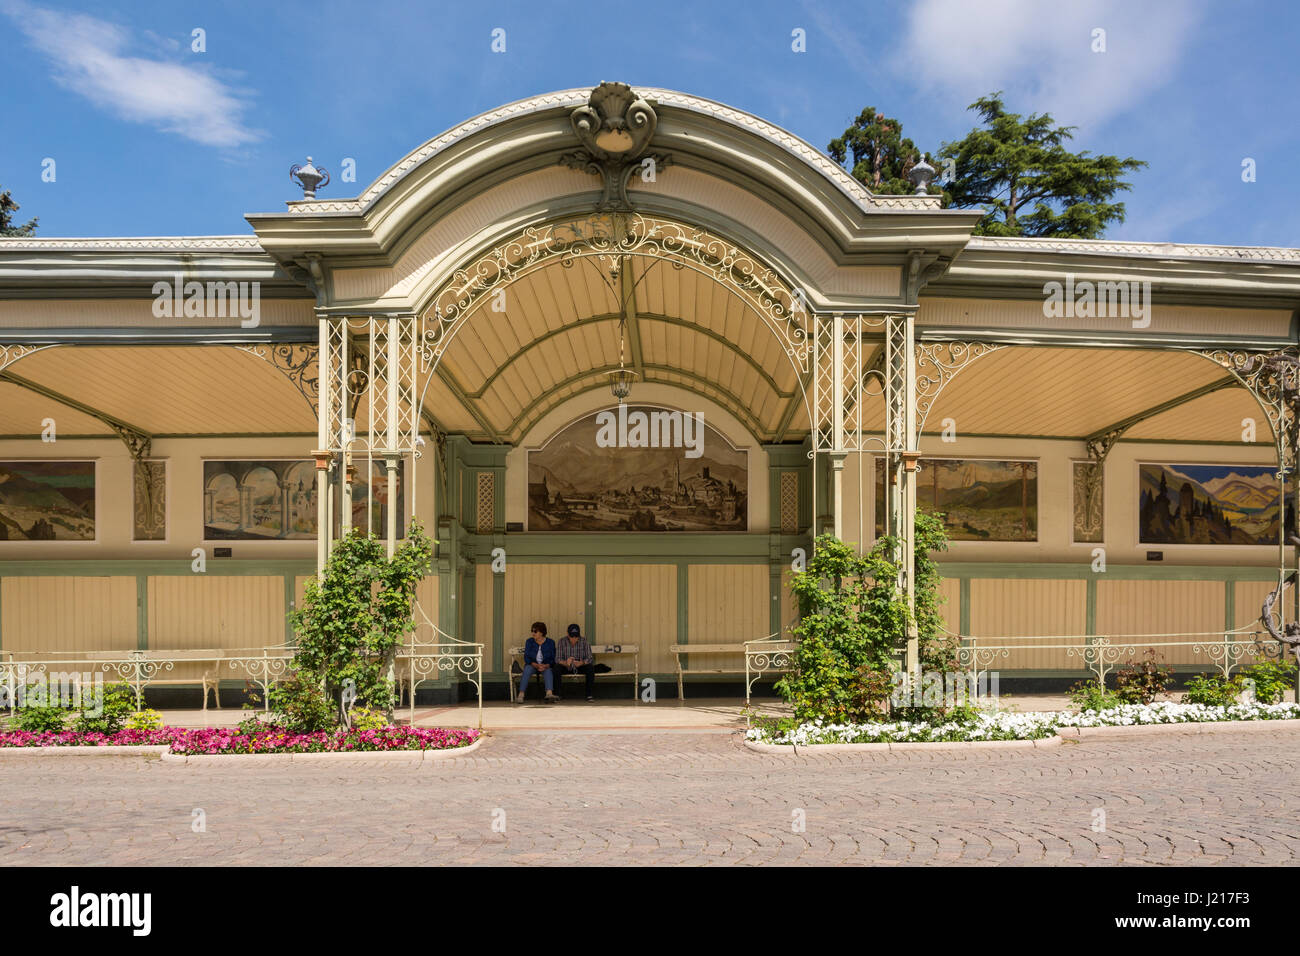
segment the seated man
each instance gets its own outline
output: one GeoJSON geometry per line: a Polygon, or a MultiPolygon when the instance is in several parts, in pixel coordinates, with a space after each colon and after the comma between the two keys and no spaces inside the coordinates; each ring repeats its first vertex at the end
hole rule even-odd
{"type": "Polygon", "coordinates": [[[595,667],[594,660],[589,642],[581,636],[579,626],[571,623],[567,630],[567,637],[560,640],[556,653],[556,670],[561,674],[585,674],[586,698],[588,702],[594,701],[594,683],[595,667]]]}
{"type": "Polygon", "coordinates": [[[553,702],[559,699],[554,693],[554,668],[556,661],[556,649],[555,642],[547,637],[547,629],[545,624],[539,621],[532,624],[531,631],[531,639],[525,643],[523,652],[524,666],[518,692],[518,701],[522,703],[529,683],[535,673],[542,673],[545,685],[545,701],[553,702]]]}

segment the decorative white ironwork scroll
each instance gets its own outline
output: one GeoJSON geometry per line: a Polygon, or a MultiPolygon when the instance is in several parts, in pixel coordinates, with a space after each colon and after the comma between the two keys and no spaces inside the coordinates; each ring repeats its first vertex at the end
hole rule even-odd
{"type": "Polygon", "coordinates": [[[308,403],[315,414],[318,408],[319,390],[318,345],[301,343],[277,343],[273,344],[249,344],[233,346],[241,351],[263,360],[285,375],[308,403]]]}

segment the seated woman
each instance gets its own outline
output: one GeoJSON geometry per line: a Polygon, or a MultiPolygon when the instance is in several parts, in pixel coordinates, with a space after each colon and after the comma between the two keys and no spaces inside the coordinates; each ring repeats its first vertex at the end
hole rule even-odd
{"type": "Polygon", "coordinates": [[[540,672],[543,676],[545,687],[545,701],[552,702],[558,700],[554,693],[556,643],[547,637],[547,629],[545,624],[539,621],[532,624],[531,631],[531,640],[525,643],[523,654],[524,665],[518,692],[518,701],[522,703],[525,698],[526,689],[534,674],[540,672]]]}

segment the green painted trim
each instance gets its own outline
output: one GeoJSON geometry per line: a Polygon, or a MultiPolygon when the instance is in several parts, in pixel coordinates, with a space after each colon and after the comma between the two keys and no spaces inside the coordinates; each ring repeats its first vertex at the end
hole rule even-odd
{"type": "Polygon", "coordinates": [[[1104,427],[1096,430],[1085,438],[1085,442],[1103,439],[1108,433],[1125,430],[1148,419],[1152,418],[1199,398],[1229,387],[1240,386],[1240,379],[1230,375],[1215,381],[1183,393],[1158,404],[1142,410],[1104,427]]]}
{"type": "MultiPolygon", "coordinates": [[[[734,341],[715,331],[694,323],[664,315],[636,311],[629,316],[628,329],[634,367],[639,363],[639,333],[633,330],[641,322],[659,323],[685,329],[705,336],[739,357],[761,376],[775,394],[784,399],[795,397],[796,393],[783,392],[773,377],[748,353],[738,348],[734,341]]],[[[484,381],[480,389],[465,392],[469,399],[479,400],[490,390],[494,382],[516,362],[544,342],[592,324],[605,323],[616,325],[621,317],[619,313],[607,313],[593,316],[552,329],[526,343],[519,349],[499,362],[496,368],[484,381]]]]}
{"type": "Polygon", "coordinates": [[[492,655],[492,665],[494,670],[499,671],[505,669],[505,647],[504,624],[505,590],[505,575],[509,573],[507,563],[507,570],[499,573],[493,572],[493,586],[492,609],[493,620],[492,637],[493,642],[492,655]]]}
{"type": "Polygon", "coordinates": [[[782,636],[781,629],[783,624],[781,612],[782,582],[782,576],[783,564],[773,561],[769,566],[769,590],[770,594],[769,627],[769,632],[782,636]]]}
{"type": "Polygon", "coordinates": [[[0,381],[7,382],[95,419],[111,427],[118,428],[151,439],[155,436],[139,427],[124,421],[106,412],[9,371],[0,371],[0,381]]]}
{"type": "Polygon", "coordinates": [[[141,650],[148,650],[148,575],[142,574],[137,574],[136,579],[137,605],[137,648],[141,650]]]}
{"type": "Polygon", "coordinates": [[[677,644],[689,644],[689,567],[684,563],[678,565],[677,582],[677,644]]]}
{"type": "Polygon", "coordinates": [[[590,640],[595,631],[596,611],[596,562],[588,562],[585,567],[584,574],[585,605],[584,610],[584,632],[590,640]]]}
{"type": "Polygon", "coordinates": [[[284,593],[284,617],[285,639],[286,644],[292,644],[294,640],[294,634],[293,625],[289,615],[295,609],[296,589],[295,575],[285,574],[283,579],[284,593]]]}
{"type": "MultiPolygon", "coordinates": [[[[619,370],[617,365],[607,365],[579,373],[555,384],[533,400],[506,428],[507,434],[525,436],[551,411],[569,400],[594,390],[608,388],[608,373],[619,370]],[[599,378],[594,383],[571,393],[559,394],[564,390],[594,376],[599,378]],[[552,395],[560,396],[554,401],[545,404],[552,395]]],[[[735,417],[758,444],[770,441],[771,436],[766,434],[746,402],[734,393],[720,386],[715,382],[684,369],[647,363],[645,370],[679,376],[700,387],[701,394],[720,405],[735,417]],[[711,395],[707,389],[713,389],[717,394],[711,395]]],[[[657,383],[683,388],[680,383],[669,380],[657,383]]],[[[658,381],[647,376],[645,382],[658,381]]]]}
{"type": "MultiPolygon", "coordinates": [[[[192,574],[190,555],[173,559],[31,559],[20,561],[0,561],[0,576],[73,576],[96,577],[131,576],[187,576],[192,574]]],[[[316,573],[314,559],[293,560],[275,559],[209,559],[207,572],[208,576],[258,576],[307,575],[316,573]]]]}
{"type": "Polygon", "coordinates": [[[1225,617],[1224,624],[1225,630],[1231,631],[1235,626],[1235,582],[1230,580],[1224,580],[1225,596],[1225,617]]]}
{"type": "Polygon", "coordinates": [[[475,565],[470,565],[460,573],[462,633],[469,636],[465,640],[473,640],[477,633],[476,624],[476,595],[477,577],[475,565]]]}
{"type": "Polygon", "coordinates": [[[1086,583],[1085,614],[1085,635],[1090,636],[1096,635],[1096,623],[1097,601],[1098,591],[1096,574],[1088,578],[1086,583]]]}
{"type": "MultiPolygon", "coordinates": [[[[1105,573],[1108,578],[1128,580],[1216,580],[1275,581],[1278,573],[1276,566],[1168,565],[1161,563],[1126,565],[1109,564],[1105,573]]],[[[1098,572],[1092,572],[1090,564],[1038,563],[1000,563],[951,562],[940,564],[940,571],[943,577],[959,577],[968,576],[975,579],[1093,579],[1098,572]]]]}
{"type": "Polygon", "coordinates": [[[959,588],[959,630],[961,634],[970,634],[971,630],[971,577],[961,577],[959,588]]]}
{"type": "MultiPolygon", "coordinates": [[[[635,561],[660,558],[672,561],[683,558],[702,561],[748,558],[765,562],[769,559],[769,535],[765,533],[621,533],[539,533],[517,532],[504,536],[510,560],[550,559],[567,557],[581,559],[578,563],[584,563],[587,558],[611,559],[622,558],[635,561]]],[[[780,536],[781,546],[784,550],[809,543],[804,535],[780,536]]],[[[472,541],[484,540],[486,536],[466,535],[472,541]]]]}

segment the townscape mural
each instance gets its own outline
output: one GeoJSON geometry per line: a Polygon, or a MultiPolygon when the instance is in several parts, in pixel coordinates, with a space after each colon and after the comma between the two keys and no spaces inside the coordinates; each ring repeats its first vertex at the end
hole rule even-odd
{"type": "Polygon", "coordinates": [[[41,461],[0,461],[0,540],[71,541],[93,541],[95,537],[96,461],[45,460],[41,461]]]}
{"type": "MultiPolygon", "coordinates": [[[[208,460],[204,462],[204,496],[205,538],[209,540],[233,540],[314,539],[318,529],[315,466],[312,459],[286,459],[282,460],[208,460]]],[[[352,527],[382,535],[387,521],[387,483],[384,462],[370,461],[371,481],[366,480],[366,460],[355,461],[356,478],[352,487],[352,527]],[[368,508],[371,523],[367,525],[368,508]]],[[[403,531],[404,468],[398,464],[399,537],[403,531]]],[[[340,527],[341,502],[336,494],[334,514],[335,533],[340,527]]]]}
{"type": "Polygon", "coordinates": [[[1276,545],[1278,541],[1281,492],[1274,466],[1139,463],[1139,540],[1143,543],[1169,544],[1252,545],[1276,545]]]}
{"type": "MultiPolygon", "coordinates": [[[[938,458],[921,458],[917,483],[917,509],[943,514],[944,525],[950,540],[985,541],[1036,541],[1038,510],[1037,462],[1032,460],[1005,460],[938,458]]],[[[884,534],[885,488],[885,462],[878,456],[875,461],[876,535],[884,534]]]]}
{"type": "Polygon", "coordinates": [[[748,457],[703,420],[704,415],[659,407],[622,405],[585,416],[562,429],[542,448],[528,452],[528,527],[530,531],[661,531],[742,532],[747,530],[748,457]]]}

